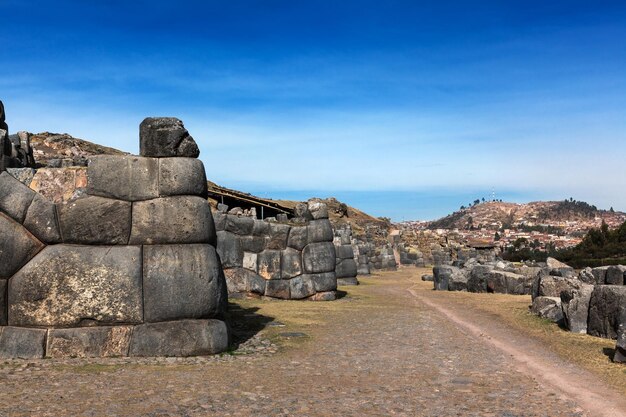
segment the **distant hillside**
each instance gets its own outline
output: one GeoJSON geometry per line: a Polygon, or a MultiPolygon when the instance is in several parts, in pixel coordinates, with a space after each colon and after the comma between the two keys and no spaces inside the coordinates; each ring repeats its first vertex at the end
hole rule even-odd
{"type": "Polygon", "coordinates": [[[73,137],[65,133],[63,134],[44,132],[36,134],[29,134],[30,142],[36,162],[40,166],[55,166],[59,164],[59,161],[68,160],[72,160],[75,164],[80,165],[85,163],[87,158],[94,155],[124,155],[126,153],[116,149],[96,144],[83,139],[73,137]]]}
{"type": "Polygon", "coordinates": [[[599,210],[594,206],[587,203],[573,200],[563,201],[533,202],[525,204],[520,204],[494,201],[479,203],[467,208],[463,208],[445,217],[429,223],[428,228],[433,229],[458,229],[483,228],[495,230],[503,228],[552,226],[557,227],[564,226],[571,222],[581,223],[589,228],[599,226],[603,220],[610,225],[617,227],[626,217],[625,213],[599,210]]]}

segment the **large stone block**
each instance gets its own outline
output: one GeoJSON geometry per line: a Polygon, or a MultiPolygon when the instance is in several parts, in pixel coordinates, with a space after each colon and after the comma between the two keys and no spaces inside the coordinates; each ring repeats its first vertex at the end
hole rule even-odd
{"type": "Polygon", "coordinates": [[[281,278],[284,279],[290,279],[294,277],[298,276],[302,274],[302,256],[301,252],[296,250],[292,248],[289,248],[282,251],[281,278]]]}
{"type": "Polygon", "coordinates": [[[313,281],[310,276],[306,275],[301,276],[289,280],[290,290],[290,295],[291,299],[301,299],[306,298],[315,294],[316,292],[315,287],[313,281]]]}
{"type": "Polygon", "coordinates": [[[132,331],[132,326],[113,326],[109,327],[93,327],[58,329],[50,329],[48,334],[46,352],[46,357],[53,358],[61,358],[76,357],[80,358],[99,357],[123,357],[128,356],[132,331]]]}
{"type": "Polygon", "coordinates": [[[576,289],[583,285],[582,281],[576,279],[560,277],[549,275],[551,276],[539,276],[537,285],[535,285],[533,298],[537,296],[559,297],[562,291],[570,289],[576,289]]]}
{"type": "Polygon", "coordinates": [[[150,323],[136,326],[131,337],[130,356],[137,357],[156,357],[160,356],[175,357],[199,356],[215,354],[225,351],[229,345],[228,327],[224,321],[211,319],[209,320],[187,320],[157,323],[150,323]]]}
{"type": "Polygon", "coordinates": [[[45,349],[45,345],[47,330],[43,329],[31,329],[20,327],[0,327],[0,358],[5,359],[9,358],[30,359],[40,359],[44,357],[45,349]]]}
{"type": "Polygon", "coordinates": [[[306,246],[303,251],[303,257],[304,273],[315,274],[335,271],[335,265],[336,257],[335,248],[332,242],[322,242],[320,243],[311,243],[306,246]]]}
{"type": "Polygon", "coordinates": [[[266,248],[272,250],[282,250],[287,248],[287,244],[288,238],[290,231],[290,226],[284,224],[276,223],[270,223],[270,231],[269,238],[266,243],[266,248]]]}
{"type": "Polygon", "coordinates": [[[587,333],[593,336],[616,339],[620,315],[626,307],[626,286],[604,285],[595,286],[592,293],[589,306],[588,326],[587,333]]]}
{"type": "Polygon", "coordinates": [[[232,233],[239,235],[250,235],[254,227],[255,220],[251,217],[247,217],[234,215],[226,215],[225,230],[232,233]]]}
{"type": "Polygon", "coordinates": [[[257,271],[259,275],[268,280],[277,280],[281,279],[281,251],[273,250],[266,250],[258,254],[257,261],[257,271]]]}
{"type": "Polygon", "coordinates": [[[7,280],[0,280],[0,326],[6,326],[8,322],[7,313],[8,306],[7,305],[7,280]]]}
{"type": "Polygon", "coordinates": [[[624,285],[624,275],[626,271],[626,267],[619,265],[614,266],[610,266],[606,271],[605,282],[607,285],[624,285]]]}
{"type": "Polygon", "coordinates": [[[0,172],[0,211],[6,214],[18,223],[23,223],[28,209],[36,193],[6,172],[0,172]]]}
{"type": "Polygon", "coordinates": [[[9,279],[45,246],[31,234],[28,230],[6,215],[0,212],[0,279],[9,279]]]}
{"type": "Polygon", "coordinates": [[[223,268],[243,267],[243,256],[244,252],[241,243],[241,237],[225,231],[217,232],[217,251],[220,256],[223,268]]]}
{"type": "Polygon", "coordinates": [[[159,194],[162,196],[185,195],[196,195],[202,197],[206,197],[207,193],[207,183],[205,171],[203,163],[199,159],[191,158],[159,158],[159,194]]]}
{"type": "Polygon", "coordinates": [[[34,235],[43,242],[48,244],[59,243],[61,239],[56,208],[55,204],[47,200],[39,194],[36,194],[28,210],[24,222],[24,226],[34,235]]]}
{"type": "Polygon", "coordinates": [[[539,296],[534,299],[532,303],[531,311],[538,316],[549,320],[556,323],[560,322],[563,318],[563,313],[560,298],[539,296]]]}
{"type": "Polygon", "coordinates": [[[266,286],[266,290],[265,295],[269,297],[284,299],[291,299],[290,288],[290,281],[284,280],[280,280],[271,280],[267,281],[266,286]]]}
{"type": "Polygon", "coordinates": [[[578,289],[574,288],[570,288],[562,291],[560,297],[562,304],[562,308],[564,316],[565,324],[571,332],[586,334],[587,332],[589,307],[591,296],[595,286],[583,284],[578,289]]]}
{"type": "Polygon", "coordinates": [[[63,243],[101,245],[127,245],[131,229],[131,203],[119,200],[93,196],[88,196],[63,204],[59,204],[57,208],[59,224],[63,243]]]}
{"type": "Polygon", "coordinates": [[[616,347],[613,359],[614,362],[619,363],[626,363],[626,309],[623,309],[619,318],[619,322],[618,326],[616,347]]]}
{"type": "Polygon", "coordinates": [[[252,233],[253,236],[265,237],[269,237],[270,233],[270,223],[266,221],[260,220],[255,220],[254,223],[252,233]]]}
{"type": "Polygon", "coordinates": [[[87,173],[88,179],[87,194],[129,201],[137,201],[153,199],[159,197],[159,159],[133,156],[105,155],[90,157],[87,173]]]}
{"type": "Polygon", "coordinates": [[[225,283],[220,284],[221,274],[221,268],[215,249],[207,244],[192,244],[188,245],[145,245],[143,251],[143,280],[144,322],[155,322],[185,319],[197,319],[212,318],[223,314],[222,307],[218,303],[220,299],[219,291],[225,283]]]}
{"type": "Polygon", "coordinates": [[[182,121],[176,118],[168,117],[161,117],[157,118],[145,118],[140,125],[140,152],[141,156],[150,157],[184,157],[197,158],[200,152],[194,140],[185,128],[182,121]]]}
{"type": "Polygon", "coordinates": [[[266,238],[257,236],[241,236],[241,245],[243,250],[247,252],[258,253],[264,250],[266,245],[266,238]]]}
{"type": "Polygon", "coordinates": [[[606,273],[608,269],[611,266],[604,266],[602,267],[597,267],[592,269],[592,274],[594,275],[595,279],[595,284],[600,285],[606,284],[605,283],[606,273]]]}
{"type": "Polygon", "coordinates": [[[321,202],[315,201],[308,201],[308,210],[314,220],[323,219],[328,219],[328,209],[326,204],[321,202]]]}
{"type": "Polygon", "coordinates": [[[337,278],[352,278],[357,276],[357,267],[356,262],[352,259],[338,259],[339,262],[336,265],[336,274],[337,278]]]}
{"type": "Polygon", "coordinates": [[[354,251],[352,245],[347,244],[349,245],[342,245],[336,246],[336,254],[338,259],[353,259],[354,257],[354,251]]]}
{"type": "Polygon", "coordinates": [[[146,244],[207,243],[216,246],[216,234],[212,215],[209,204],[205,199],[195,196],[176,196],[174,197],[167,197],[133,203],[132,227],[130,240],[130,244],[146,244]]]}
{"type": "Polygon", "coordinates": [[[216,212],[212,211],[212,213],[214,220],[215,227],[216,231],[224,231],[225,229],[226,219],[227,215],[218,211],[216,212]]]}
{"type": "Polygon", "coordinates": [[[287,245],[288,247],[293,248],[297,250],[302,251],[308,242],[308,230],[307,226],[292,226],[290,230],[287,245]]]}
{"type": "Polygon", "coordinates": [[[142,260],[140,247],[126,246],[104,246],[98,247],[63,245],[54,245],[45,248],[9,281],[9,324],[13,326],[83,326],[94,322],[100,324],[129,323],[139,323],[143,321],[142,294],[142,260]]]}
{"type": "Polygon", "coordinates": [[[263,295],[265,294],[266,286],[266,280],[254,272],[241,268],[233,268],[224,270],[228,292],[233,293],[251,292],[263,295]]]}
{"type": "Polygon", "coordinates": [[[334,272],[328,272],[330,273],[310,274],[304,274],[303,276],[306,280],[306,278],[310,278],[313,283],[316,292],[326,292],[335,291],[337,288],[337,280],[336,276],[334,272]]]}
{"type": "Polygon", "coordinates": [[[333,242],[333,232],[332,227],[330,221],[326,219],[320,220],[314,220],[309,223],[308,228],[308,243],[327,242],[333,242]]]}

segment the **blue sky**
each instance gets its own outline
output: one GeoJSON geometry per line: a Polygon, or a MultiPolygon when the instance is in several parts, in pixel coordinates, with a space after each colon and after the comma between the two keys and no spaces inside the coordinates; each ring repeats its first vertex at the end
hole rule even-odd
{"type": "Polygon", "coordinates": [[[622,2],[556,1],[438,1],[272,1],[31,1],[0,0],[0,64],[0,97],[5,103],[10,130],[63,132],[132,152],[138,151],[138,125],[145,116],[179,116],[199,144],[209,179],[229,187],[276,198],[336,195],[366,211],[398,220],[436,218],[494,190],[500,198],[516,201],[575,198],[606,208],[626,209],[624,158],[626,151],[626,4],[622,2]]]}

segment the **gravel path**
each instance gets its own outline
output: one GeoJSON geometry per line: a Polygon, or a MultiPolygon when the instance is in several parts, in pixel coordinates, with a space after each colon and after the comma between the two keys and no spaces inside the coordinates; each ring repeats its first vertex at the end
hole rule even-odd
{"type": "Polygon", "coordinates": [[[421,302],[408,291],[417,277],[413,273],[403,272],[380,277],[380,283],[359,288],[360,297],[346,297],[335,302],[346,303],[346,308],[324,312],[324,303],[319,303],[326,323],[308,332],[308,338],[296,347],[282,350],[263,339],[263,333],[241,345],[246,355],[205,358],[145,360],[78,360],[5,363],[0,369],[0,416],[61,416],[65,415],[98,416],[283,416],[292,415],[315,416],[547,416],[589,416],[559,391],[543,387],[513,364],[509,355],[445,317],[435,308],[421,302]]]}

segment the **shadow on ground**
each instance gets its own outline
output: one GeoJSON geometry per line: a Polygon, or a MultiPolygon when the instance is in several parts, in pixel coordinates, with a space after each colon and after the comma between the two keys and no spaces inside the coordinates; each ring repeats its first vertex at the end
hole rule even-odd
{"type": "Polygon", "coordinates": [[[242,344],[253,337],[276,319],[274,317],[266,316],[258,313],[259,308],[255,307],[246,308],[234,303],[229,303],[229,309],[227,315],[227,321],[230,325],[232,336],[232,348],[236,349],[242,344]]]}

